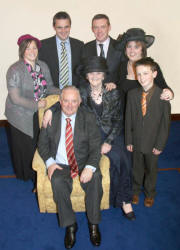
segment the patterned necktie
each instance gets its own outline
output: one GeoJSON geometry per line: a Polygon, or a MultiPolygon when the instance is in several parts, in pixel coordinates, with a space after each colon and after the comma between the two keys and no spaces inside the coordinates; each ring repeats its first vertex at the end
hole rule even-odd
{"type": "Polygon", "coordinates": [[[67,53],[65,45],[65,42],[61,42],[61,51],[60,66],[60,81],[59,86],[60,84],[60,89],[61,89],[67,85],[68,85],[69,81],[69,77],[68,60],[67,53]]]}
{"type": "Polygon", "coordinates": [[[72,127],[70,121],[71,123],[71,119],[70,118],[66,118],[66,132],[65,136],[66,140],[66,150],[68,162],[70,166],[71,172],[71,177],[74,178],[78,175],[78,167],[75,156],[74,152],[73,139],[72,127]]]}
{"type": "Polygon", "coordinates": [[[100,57],[104,57],[105,59],[104,49],[103,48],[103,44],[99,44],[101,52],[100,50],[100,57]]]}
{"type": "Polygon", "coordinates": [[[142,110],[142,115],[145,116],[146,115],[147,105],[146,97],[148,94],[148,92],[142,92],[141,104],[142,110]]]}

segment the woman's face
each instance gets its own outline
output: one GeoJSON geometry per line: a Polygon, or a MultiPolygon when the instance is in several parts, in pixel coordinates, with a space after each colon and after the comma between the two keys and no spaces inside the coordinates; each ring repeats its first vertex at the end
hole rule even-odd
{"type": "Polygon", "coordinates": [[[26,61],[31,64],[32,63],[34,63],[37,58],[38,54],[38,49],[35,41],[31,41],[28,45],[24,53],[24,57],[25,61],[26,61]]]}
{"type": "Polygon", "coordinates": [[[87,74],[87,78],[91,86],[94,87],[102,86],[102,82],[104,79],[104,73],[102,72],[92,72],[87,74]]]}
{"type": "Polygon", "coordinates": [[[142,58],[142,47],[141,42],[135,41],[129,41],[126,46],[126,54],[129,60],[133,62],[135,62],[140,59],[142,58]]]}

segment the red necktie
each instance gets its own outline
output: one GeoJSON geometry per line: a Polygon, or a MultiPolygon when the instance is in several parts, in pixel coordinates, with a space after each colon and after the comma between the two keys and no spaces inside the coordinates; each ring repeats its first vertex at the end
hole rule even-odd
{"type": "Polygon", "coordinates": [[[66,150],[68,162],[70,166],[71,172],[71,177],[74,178],[78,175],[78,167],[75,156],[74,151],[73,140],[73,136],[71,124],[71,120],[70,118],[66,118],[66,123],[67,121],[66,128],[66,132],[65,136],[66,140],[66,150]]]}

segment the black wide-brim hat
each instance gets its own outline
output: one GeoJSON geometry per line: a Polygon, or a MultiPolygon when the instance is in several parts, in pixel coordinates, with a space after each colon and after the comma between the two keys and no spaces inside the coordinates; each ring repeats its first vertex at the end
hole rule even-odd
{"type": "Polygon", "coordinates": [[[106,60],[104,57],[96,56],[91,56],[93,57],[84,58],[81,65],[79,66],[78,67],[76,71],[77,74],[83,76],[83,77],[87,75],[86,74],[93,72],[99,72],[108,73],[108,69],[107,65],[106,60]]]}
{"type": "Polygon", "coordinates": [[[129,29],[121,36],[118,37],[120,38],[116,40],[119,40],[119,45],[117,45],[118,48],[124,50],[126,46],[127,42],[132,41],[143,41],[145,43],[146,47],[147,48],[148,48],[154,43],[155,37],[151,35],[146,35],[146,34],[143,29],[139,28],[133,28],[129,29]]]}

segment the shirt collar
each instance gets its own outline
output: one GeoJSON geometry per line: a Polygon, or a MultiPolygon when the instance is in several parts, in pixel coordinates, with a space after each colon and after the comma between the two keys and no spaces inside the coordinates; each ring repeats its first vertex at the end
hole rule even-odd
{"type": "Polygon", "coordinates": [[[108,37],[104,42],[100,42],[96,40],[96,42],[98,45],[101,44],[105,45],[109,45],[110,39],[110,37],[108,37]]]}
{"type": "Polygon", "coordinates": [[[69,44],[70,43],[69,36],[66,40],[62,41],[56,34],[56,42],[59,43],[63,42],[67,44],[69,44]]]}
{"type": "Polygon", "coordinates": [[[70,116],[65,115],[65,114],[62,110],[62,116],[64,119],[69,118],[72,120],[70,121],[74,121],[76,117],[76,115],[77,113],[74,114],[70,116]]]}

